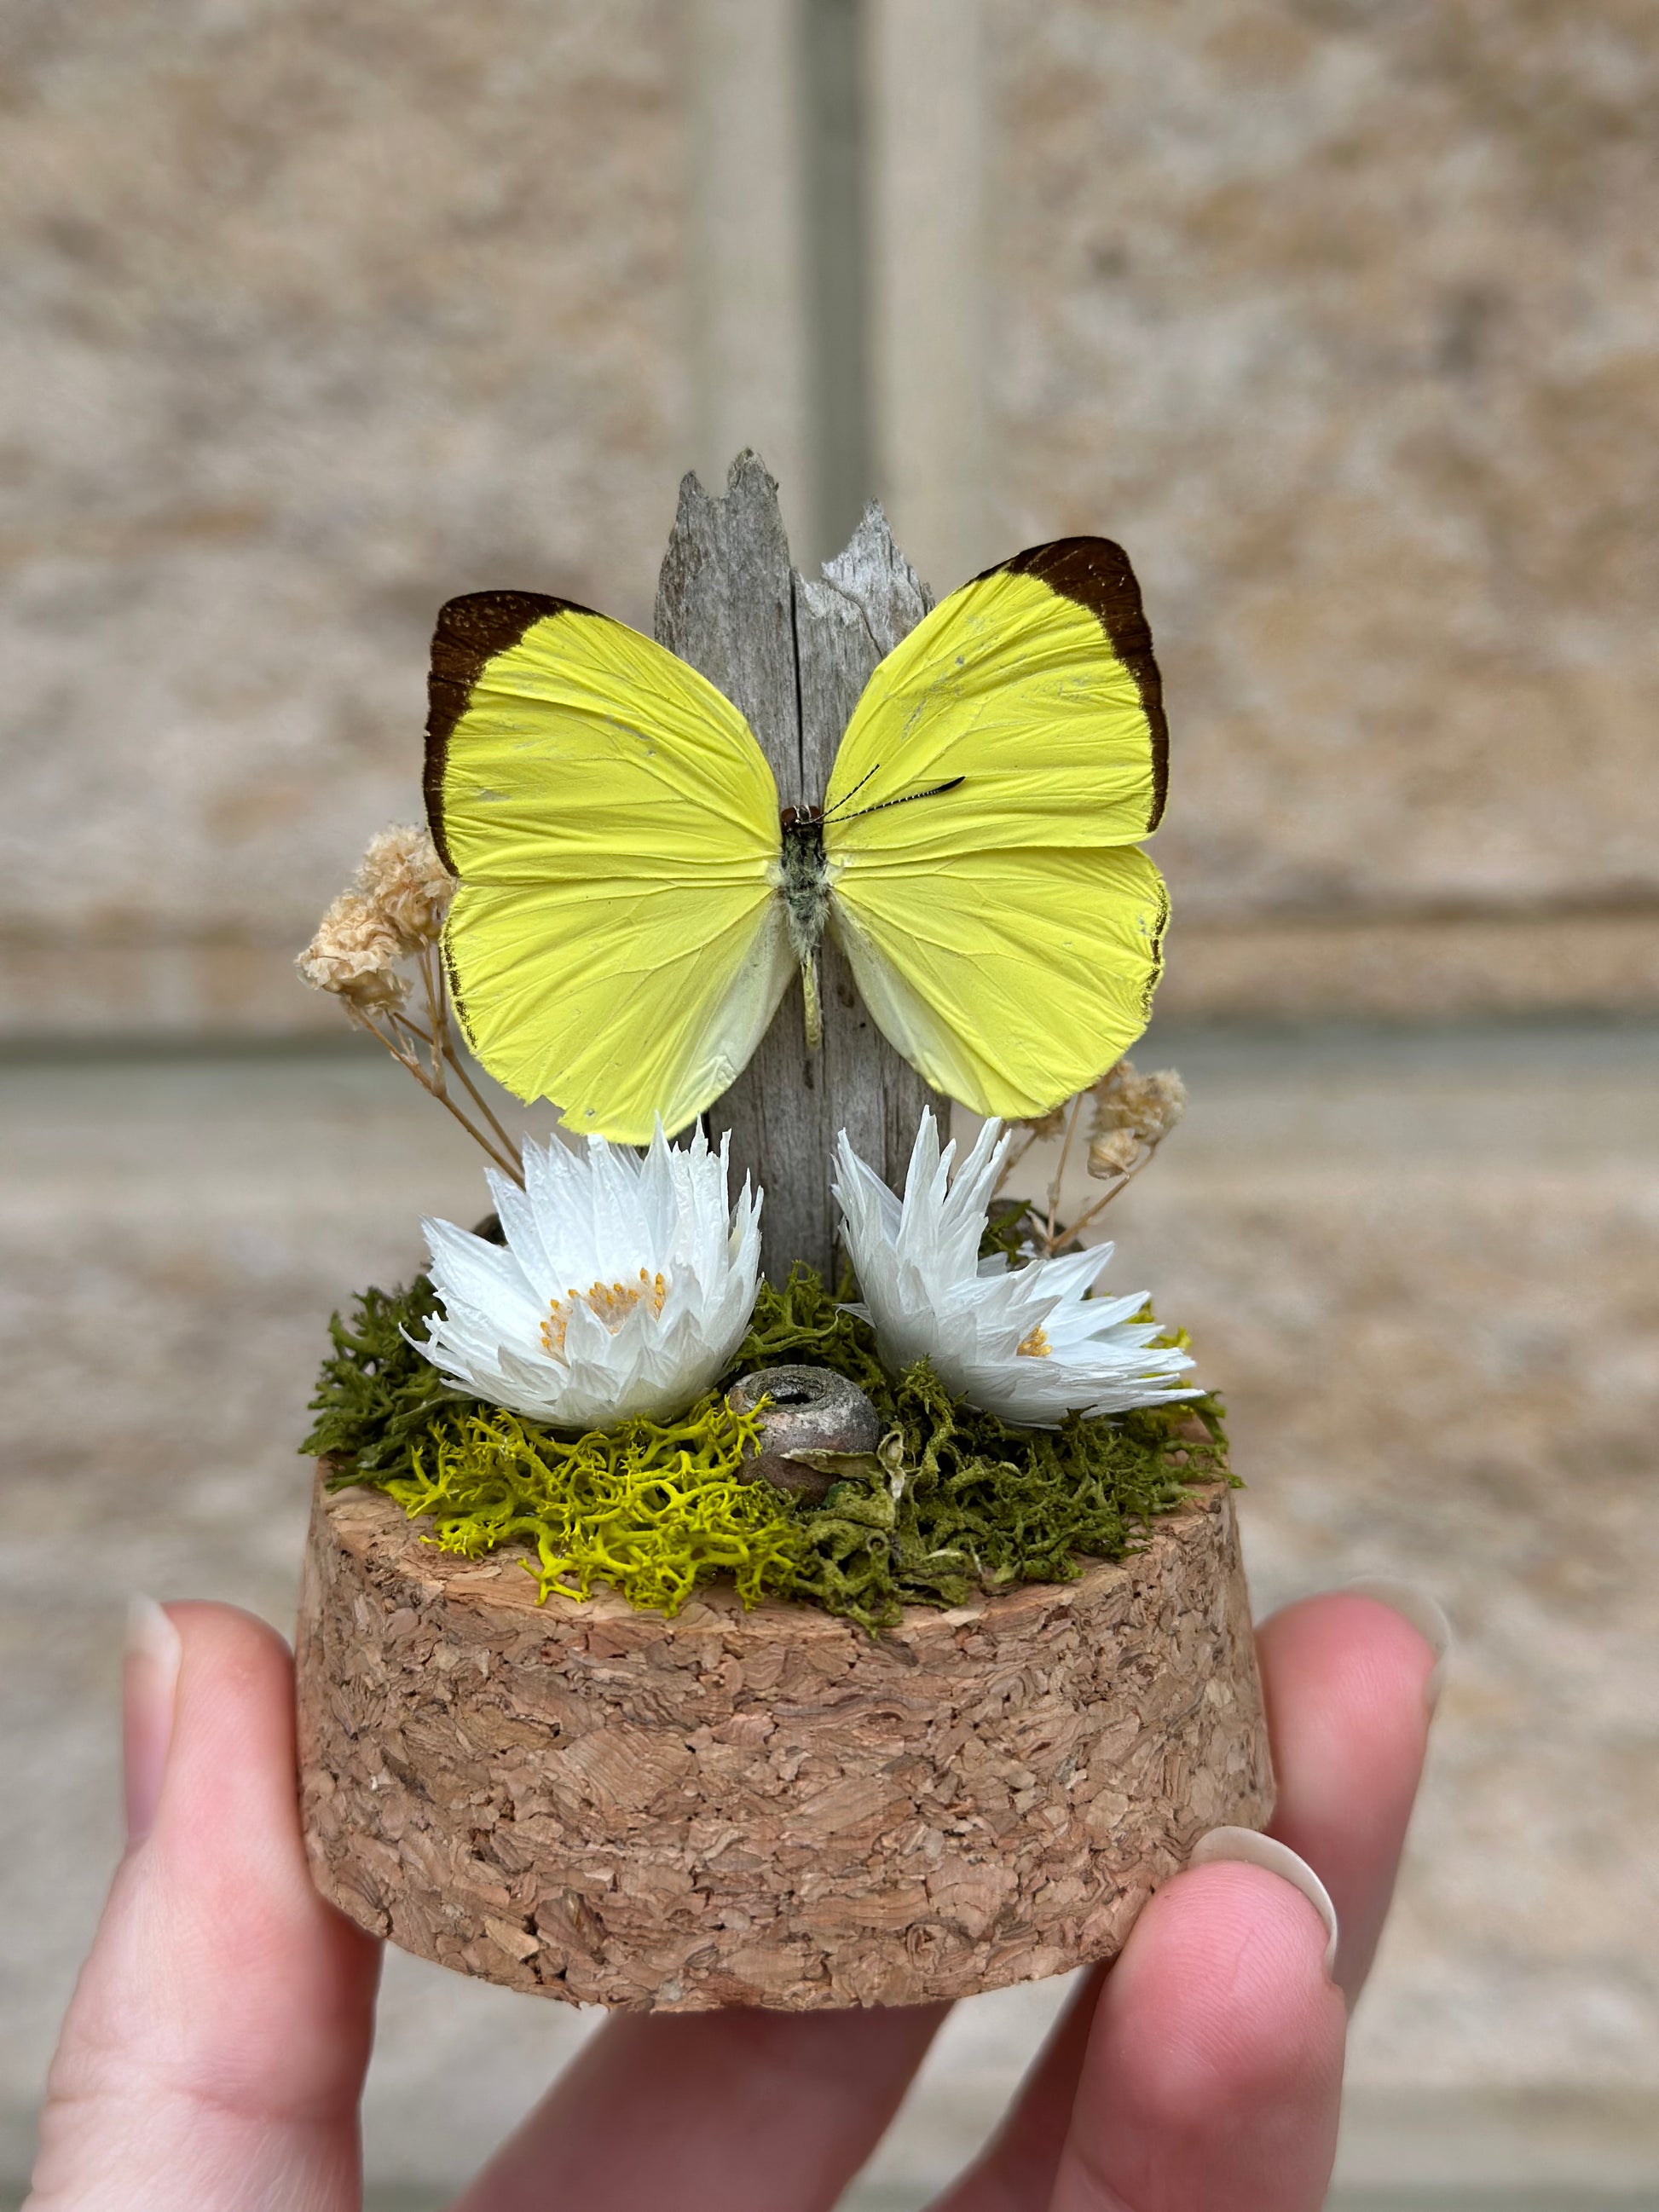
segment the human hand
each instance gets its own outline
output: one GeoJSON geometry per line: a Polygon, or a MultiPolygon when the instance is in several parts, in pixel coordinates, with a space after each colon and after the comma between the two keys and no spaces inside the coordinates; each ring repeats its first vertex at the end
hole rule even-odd
{"type": "MultiPolygon", "coordinates": [[[[232,1607],[191,1604],[141,1610],[126,1673],[128,1843],[53,2063],[30,2212],[354,2212],[360,2201],[357,2108],[370,2047],[379,1947],[321,1900],[312,1884],[298,1828],[291,1662],[275,1632],[232,1607]]],[[[1326,1974],[1327,1923],[1289,1880],[1248,1863],[1198,1864],[1166,1884],[1146,1907],[1118,1962],[1084,1979],[991,2146],[934,2208],[948,2212],[1317,2212],[1334,2151],[1346,2001],[1362,1985],[1386,1911],[1425,1747],[1437,1651],[1394,1605],[1358,1590],[1306,1601],[1272,1618],[1258,1635],[1280,1795],[1272,1832],[1319,1873],[1341,1925],[1334,1983],[1326,1974]]],[[[827,2212],[880,2139],[944,2014],[935,2008],[792,2014],[748,2011],[612,2018],[459,2200],[454,2212],[827,2212]]]]}

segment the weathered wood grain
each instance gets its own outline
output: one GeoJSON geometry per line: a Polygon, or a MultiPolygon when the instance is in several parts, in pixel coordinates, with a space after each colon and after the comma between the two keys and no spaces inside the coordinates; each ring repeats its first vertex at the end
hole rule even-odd
{"type": "MultiPolygon", "coordinates": [[[[896,546],[882,511],[872,504],[847,548],[811,580],[793,570],[773,482],[757,455],[746,452],[732,465],[724,497],[715,500],[689,474],[659,578],[655,620],[657,640],[699,670],[745,713],[771,764],[783,805],[820,804],[842,732],[870,673],[928,609],[930,598],[896,546]]],[[[776,1280],[799,1258],[833,1279],[836,1213],[829,1187],[835,1137],[844,1127],[863,1158],[898,1184],[924,1105],[949,1109],[884,1039],[860,1000],[841,950],[827,939],[820,959],[824,1040],[818,1052],[807,1051],[799,991],[792,988],[751,1063],[708,1115],[712,1136],[730,1131],[734,1182],[747,1173],[764,1189],[763,1240],[765,1271],[776,1280]]]]}

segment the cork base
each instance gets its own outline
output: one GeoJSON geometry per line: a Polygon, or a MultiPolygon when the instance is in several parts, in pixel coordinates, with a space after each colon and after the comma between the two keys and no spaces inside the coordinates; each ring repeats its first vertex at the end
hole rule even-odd
{"type": "Polygon", "coordinates": [[[1115,1955],[1145,1899],[1212,1826],[1263,1824],[1273,1794],[1231,1492],[1217,1485],[1154,1526],[1146,1551],[1065,1585],[1031,1585],[945,1613],[917,1607],[878,1640],[815,1608],[771,1604],[746,1614],[731,1594],[713,1589],[667,1623],[611,1595],[543,1605],[517,1556],[474,1562],[440,1553],[384,1495],[358,1489],[330,1497],[318,1485],[298,1643],[303,1806],[308,1846],[320,1889],[357,1923],[420,1955],[506,1985],[575,2002],[646,2010],[916,2004],[1037,1978],[1115,1955]]]}

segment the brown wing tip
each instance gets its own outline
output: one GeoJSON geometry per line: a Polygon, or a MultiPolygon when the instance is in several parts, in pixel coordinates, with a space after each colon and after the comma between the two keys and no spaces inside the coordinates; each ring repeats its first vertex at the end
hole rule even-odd
{"type": "Polygon", "coordinates": [[[450,738],[467,708],[475,683],[488,663],[514,645],[537,621],[559,613],[592,611],[578,604],[544,594],[504,590],[487,590],[451,599],[439,611],[431,648],[422,785],[428,825],[441,858],[453,874],[457,872],[448,848],[443,817],[443,785],[450,738]]]}
{"type": "Polygon", "coordinates": [[[1139,586],[1126,551],[1115,540],[1079,535],[1032,546],[981,574],[975,581],[1000,574],[1030,574],[1087,610],[1099,620],[1115,651],[1133,677],[1149,725],[1152,754],[1152,797],[1146,835],[1158,828],[1167,799],[1169,743],[1160,672],[1153,652],[1139,586]]]}

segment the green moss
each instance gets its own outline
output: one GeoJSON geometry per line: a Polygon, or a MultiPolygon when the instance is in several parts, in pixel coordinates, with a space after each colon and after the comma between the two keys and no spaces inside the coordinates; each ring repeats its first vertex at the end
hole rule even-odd
{"type": "Polygon", "coordinates": [[[322,1456],[341,1470],[336,1481],[371,1483],[413,1471],[414,1454],[440,1437],[459,1435],[462,1421],[477,1403],[449,1384],[425,1357],[406,1340],[404,1332],[421,1337],[439,1303],[425,1275],[393,1294],[373,1287],[358,1295],[349,1322],[336,1312],[329,1324],[333,1352],[322,1364],[310,1408],[317,1417],[301,1449],[307,1455],[322,1456]]]}
{"type": "Polygon", "coordinates": [[[612,1583],[635,1604],[673,1613],[701,1581],[729,1575],[746,1605],[770,1595],[814,1602],[875,1631],[894,1622],[905,1604],[958,1605],[980,1590],[1075,1578],[1084,1558],[1120,1558],[1142,1540],[1147,1521],[1176,1504],[1192,1482],[1224,1474],[1224,1433],[1213,1398],[1096,1421],[1073,1418],[1055,1432],[1022,1431],[954,1403],[925,1362],[895,1381],[881,1370],[869,1328],[841,1309],[815,1273],[798,1267],[781,1290],[763,1284],[752,1324],[726,1380],[782,1361],[821,1364],[850,1376],[876,1404],[886,1437],[880,1456],[851,1468],[817,1506],[737,1475],[757,1423],[712,1393],[676,1425],[633,1420],[611,1434],[564,1441],[532,1422],[472,1400],[446,1384],[401,1333],[420,1334],[435,1300],[424,1277],[401,1293],[365,1292],[349,1323],[334,1317],[305,1450],[330,1459],[334,1483],[367,1482],[386,1491],[413,1516],[430,1516],[437,1544],[473,1556],[511,1541],[531,1546],[539,1588],[585,1597],[597,1580],[612,1583]],[[1177,1434],[1196,1413],[1209,1441],[1177,1434]]]}
{"type": "Polygon", "coordinates": [[[1057,1431],[1018,1430],[954,1402],[927,1363],[918,1363],[895,1382],[882,1371],[869,1328],[837,1308],[815,1274],[798,1268],[781,1293],[763,1284],[751,1333],[738,1354],[738,1370],[786,1359],[826,1365],[850,1376],[868,1394],[900,1449],[890,1455],[903,1477],[896,1495],[884,1473],[838,1483],[819,1507],[802,1509],[807,1545],[792,1593],[875,1628],[890,1624],[906,1603],[959,1605],[977,1591],[1075,1578],[1081,1558],[1121,1558],[1140,1540],[1148,1519],[1176,1505],[1193,1482],[1225,1474],[1225,1440],[1218,1404],[1212,1397],[1096,1421],[1073,1417],[1057,1431]],[[1209,1441],[1197,1444],[1176,1432],[1197,1414],[1209,1441]]]}
{"type": "Polygon", "coordinates": [[[613,1432],[563,1440],[539,1425],[454,1390],[410,1343],[437,1303],[424,1276],[401,1292],[365,1291],[349,1322],[331,1318],[332,1353],[324,1363],[311,1406],[317,1418],[301,1449],[329,1460],[331,1488],[362,1483],[385,1490],[413,1517],[429,1516],[438,1547],[474,1557],[516,1540],[533,1547],[539,1590],[587,1597],[596,1579],[613,1583],[633,1603],[673,1615],[698,1582],[729,1574],[746,1605],[790,1590],[802,1539],[790,1501],[765,1484],[736,1479],[746,1451],[759,1433],[758,1416],[737,1413],[714,1393],[671,1425],[637,1418],[613,1432]]]}

